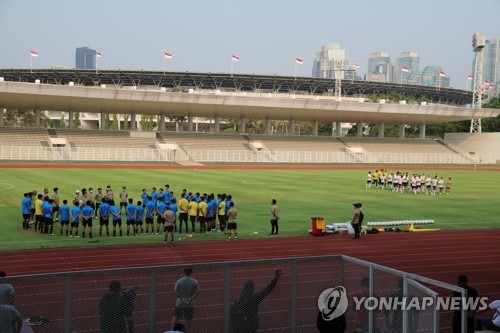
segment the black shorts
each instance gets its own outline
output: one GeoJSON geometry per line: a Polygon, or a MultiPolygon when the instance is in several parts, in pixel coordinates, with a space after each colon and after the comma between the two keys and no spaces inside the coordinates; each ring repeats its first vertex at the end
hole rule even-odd
{"type": "Polygon", "coordinates": [[[30,210],[31,214],[34,214],[35,212],[35,208],[31,208],[30,210]]]}
{"type": "Polygon", "coordinates": [[[120,207],[126,207],[128,205],[127,202],[120,202],[120,207]]]}
{"type": "Polygon", "coordinates": [[[53,206],[52,209],[53,212],[58,212],[59,210],[59,206],[53,206]]]}
{"type": "Polygon", "coordinates": [[[104,218],[104,217],[101,216],[100,219],[100,225],[104,225],[108,226],[109,224],[109,217],[104,218]]]}
{"type": "Polygon", "coordinates": [[[29,214],[23,214],[23,219],[26,220],[30,219],[31,215],[29,214]]]}
{"type": "Polygon", "coordinates": [[[157,224],[164,224],[165,222],[165,218],[161,216],[158,216],[157,220],[157,224]]]}
{"type": "Polygon", "coordinates": [[[126,225],[133,225],[134,223],[134,221],[132,220],[127,219],[126,221],[126,225]]]}
{"type": "Polygon", "coordinates": [[[203,224],[204,223],[206,222],[207,218],[203,216],[199,216],[198,218],[198,222],[203,224]]]}
{"type": "Polygon", "coordinates": [[[121,228],[122,222],[122,220],[121,219],[117,220],[113,219],[113,226],[119,225],[121,228]]]}
{"type": "Polygon", "coordinates": [[[69,225],[69,220],[63,220],[65,221],[61,220],[60,224],[61,222],[61,225],[69,225]]]}
{"type": "Polygon", "coordinates": [[[196,216],[190,215],[190,220],[192,223],[196,222],[196,216]]]}
{"type": "Polygon", "coordinates": [[[53,218],[45,217],[44,218],[44,224],[49,226],[53,225],[53,218]]]}
{"type": "Polygon", "coordinates": [[[230,230],[236,230],[237,228],[237,224],[236,222],[232,222],[227,224],[227,229],[230,230]]]}
{"type": "Polygon", "coordinates": [[[96,208],[95,206],[96,212],[98,210],[101,204],[102,203],[97,203],[95,204],[96,208]]]}
{"type": "Polygon", "coordinates": [[[74,228],[78,228],[79,222],[71,222],[71,227],[74,228]]]}
{"type": "Polygon", "coordinates": [[[143,220],[138,220],[134,221],[134,224],[137,225],[141,225],[142,227],[143,223],[143,220]]]}
{"type": "Polygon", "coordinates": [[[146,217],[146,224],[153,224],[154,222],[154,218],[152,217],[146,217]]]}
{"type": "MultiPolygon", "coordinates": [[[[40,215],[35,215],[35,221],[38,222],[42,222],[42,216],[40,215]]],[[[29,215],[28,216],[29,218],[29,215]]]]}
{"type": "Polygon", "coordinates": [[[218,215],[219,223],[225,224],[226,222],[226,216],[224,215],[218,215]]]}
{"type": "Polygon", "coordinates": [[[167,232],[173,232],[174,230],[174,226],[172,225],[168,225],[170,226],[165,226],[164,231],[167,232]]]}
{"type": "Polygon", "coordinates": [[[83,218],[82,222],[82,226],[85,227],[92,227],[92,217],[88,219],[83,218]]]}
{"type": "Polygon", "coordinates": [[[175,317],[178,319],[182,317],[183,317],[187,320],[192,320],[194,317],[194,307],[175,307],[175,317]]]}

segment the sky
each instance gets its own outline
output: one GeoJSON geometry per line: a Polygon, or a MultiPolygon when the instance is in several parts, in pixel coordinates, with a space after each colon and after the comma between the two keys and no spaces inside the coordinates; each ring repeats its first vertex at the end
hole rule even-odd
{"type": "Polygon", "coordinates": [[[75,68],[75,48],[85,46],[95,49],[103,55],[98,60],[98,68],[112,70],[163,70],[165,52],[172,53],[173,59],[166,59],[167,71],[214,72],[231,72],[231,55],[239,56],[240,61],[233,64],[235,73],[278,75],[294,75],[297,56],[305,61],[297,66],[298,76],[311,76],[315,54],[324,44],[337,43],[345,50],[346,58],[357,62],[361,66],[357,73],[362,76],[366,73],[369,54],[379,51],[389,52],[393,63],[400,52],[413,51],[419,53],[421,70],[428,65],[439,65],[450,78],[451,87],[466,89],[467,75],[471,74],[474,55],[472,48],[472,36],[477,30],[489,38],[500,38],[500,0],[366,0],[350,1],[328,0],[177,0],[79,0],[0,0],[0,68],[30,68],[30,50],[38,51],[39,56],[32,59],[34,68],[48,68],[55,66],[75,68]]]}

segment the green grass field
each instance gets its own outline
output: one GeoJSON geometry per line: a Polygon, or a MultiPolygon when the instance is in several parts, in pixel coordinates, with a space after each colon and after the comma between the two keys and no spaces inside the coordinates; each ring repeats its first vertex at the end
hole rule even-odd
{"type": "MultiPolygon", "coordinates": [[[[55,226],[56,236],[52,237],[22,230],[20,205],[23,193],[36,189],[59,187],[61,199],[70,199],[76,189],[106,187],[109,183],[116,193],[124,184],[135,201],[139,200],[142,188],[146,188],[149,193],[152,186],[161,187],[168,182],[178,198],[183,187],[193,192],[222,193],[232,194],[238,213],[238,226],[240,238],[247,238],[249,233],[258,232],[254,237],[268,237],[269,229],[270,200],[276,197],[280,211],[280,236],[307,235],[307,230],[311,225],[311,216],[325,217],[328,224],[350,221],[353,202],[362,202],[365,215],[365,222],[420,219],[434,219],[437,224],[433,227],[445,230],[498,228],[500,193],[497,186],[500,182],[500,173],[493,171],[458,171],[438,170],[439,175],[453,178],[452,195],[433,196],[421,194],[395,194],[389,190],[365,189],[365,177],[368,170],[240,170],[176,169],[148,170],[126,169],[1,169],[0,192],[0,214],[2,229],[0,236],[0,250],[9,250],[54,247],[69,247],[162,242],[163,236],[120,237],[99,239],[99,243],[89,243],[89,239],[75,239],[58,236],[59,224],[55,226]]],[[[186,241],[225,239],[221,233],[195,235],[186,241]]],[[[93,234],[97,235],[98,223],[94,222],[93,234]]],[[[435,174],[435,170],[429,169],[426,173],[435,174]]]]}

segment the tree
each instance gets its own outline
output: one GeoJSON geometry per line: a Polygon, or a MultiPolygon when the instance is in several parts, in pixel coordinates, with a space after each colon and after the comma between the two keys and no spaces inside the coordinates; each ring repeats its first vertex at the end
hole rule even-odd
{"type": "Polygon", "coordinates": [[[128,120],[129,116],[130,115],[126,114],[124,116],[124,121],[123,128],[124,130],[128,130],[129,126],[128,125],[128,120]]]}
{"type": "MultiPolygon", "coordinates": [[[[6,126],[32,127],[36,127],[36,121],[35,110],[10,109],[5,112],[4,117],[6,126]]],[[[49,118],[45,114],[41,113],[40,116],[40,127],[47,127],[49,123],[49,118]]]]}
{"type": "Polygon", "coordinates": [[[63,129],[68,127],[67,126],[65,119],[65,114],[63,111],[62,114],[60,121],[60,125],[59,127],[63,129]]]}
{"type": "Polygon", "coordinates": [[[111,129],[111,124],[112,126],[111,120],[109,114],[110,113],[106,113],[105,115],[105,119],[103,120],[105,120],[104,129],[111,129]]]}
{"type": "Polygon", "coordinates": [[[117,115],[118,114],[114,114],[113,116],[112,129],[114,130],[118,130],[119,128],[119,121],[117,115]]]}
{"type": "Polygon", "coordinates": [[[80,113],[78,112],[74,112],[74,128],[80,128],[81,124],[80,119],[80,113]]]}

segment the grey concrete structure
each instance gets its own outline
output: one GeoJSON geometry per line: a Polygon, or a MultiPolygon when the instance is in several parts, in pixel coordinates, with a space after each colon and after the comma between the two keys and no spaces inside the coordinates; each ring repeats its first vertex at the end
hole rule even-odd
{"type": "Polygon", "coordinates": [[[295,133],[295,121],[293,120],[289,120],[288,131],[287,135],[288,134],[294,135],[295,133]]]}
{"type": "Polygon", "coordinates": [[[240,126],[239,130],[240,134],[242,134],[246,133],[246,119],[242,117],[241,119],[240,117],[240,126]]]}
{"type": "Polygon", "coordinates": [[[314,120],[312,123],[312,134],[315,136],[319,135],[318,134],[319,123],[318,120],[314,120]]]}
{"type": "Polygon", "coordinates": [[[335,133],[337,137],[341,137],[342,135],[342,129],[341,125],[342,123],[337,121],[335,124],[336,124],[336,126],[335,133]]]}
{"type": "Polygon", "coordinates": [[[363,135],[363,123],[359,122],[357,124],[357,137],[362,137],[363,135]]]}
{"type": "Polygon", "coordinates": [[[383,138],[384,137],[385,125],[384,123],[379,123],[378,126],[378,136],[379,138],[383,138]]]}
{"type": "Polygon", "coordinates": [[[68,110],[68,127],[72,129],[73,127],[74,129],[74,113],[71,109],[69,112],[68,110]]]}
{"type": "Polygon", "coordinates": [[[426,132],[426,126],[425,124],[421,124],[419,127],[419,137],[421,138],[425,138],[426,132]]]}
{"type": "Polygon", "coordinates": [[[399,138],[405,138],[405,124],[399,124],[399,138]]]}
{"type": "Polygon", "coordinates": [[[136,118],[136,113],[134,112],[133,111],[130,115],[130,130],[135,130],[137,129],[136,118]]]}
{"type": "Polygon", "coordinates": [[[164,114],[159,114],[157,120],[158,118],[158,128],[160,131],[164,131],[165,129],[165,118],[164,114]]]}
{"type": "Polygon", "coordinates": [[[2,108],[0,108],[0,127],[3,127],[5,124],[5,120],[4,120],[6,109],[2,108]]]}
{"type": "Polygon", "coordinates": [[[38,109],[36,109],[35,112],[35,127],[40,127],[41,125],[41,111],[38,109]]]}
{"type": "Polygon", "coordinates": [[[188,130],[189,132],[193,132],[193,118],[192,116],[188,116],[188,130]]]}
{"type": "Polygon", "coordinates": [[[106,118],[106,114],[103,112],[100,113],[99,129],[105,129],[106,118]]]}
{"type": "Polygon", "coordinates": [[[214,126],[214,132],[217,133],[220,131],[220,117],[215,117],[214,126]]]}

